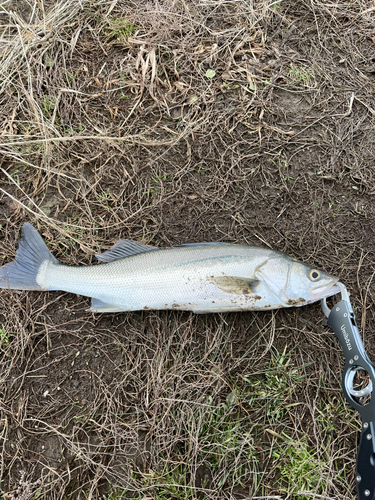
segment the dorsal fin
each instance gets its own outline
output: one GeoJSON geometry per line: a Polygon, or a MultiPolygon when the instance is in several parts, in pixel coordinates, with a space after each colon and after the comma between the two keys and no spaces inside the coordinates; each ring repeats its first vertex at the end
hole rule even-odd
{"type": "Polygon", "coordinates": [[[107,263],[111,262],[138,254],[150,251],[158,250],[158,247],[149,246],[132,240],[120,239],[108,250],[101,254],[96,255],[96,257],[99,261],[107,263]]]}

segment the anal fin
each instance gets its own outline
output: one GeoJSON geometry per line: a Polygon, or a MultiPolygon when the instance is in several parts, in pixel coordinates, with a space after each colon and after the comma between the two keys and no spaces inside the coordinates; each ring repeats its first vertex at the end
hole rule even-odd
{"type": "Polygon", "coordinates": [[[126,311],[126,309],[120,308],[117,306],[110,304],[104,302],[98,299],[92,298],[92,301],[91,306],[88,310],[88,311],[100,313],[105,313],[122,312],[126,311]]]}

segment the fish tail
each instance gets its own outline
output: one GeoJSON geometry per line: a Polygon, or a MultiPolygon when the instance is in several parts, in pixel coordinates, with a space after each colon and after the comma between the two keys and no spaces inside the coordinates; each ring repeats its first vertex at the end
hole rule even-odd
{"type": "Polygon", "coordinates": [[[54,257],[48,249],[42,238],[34,227],[30,223],[25,223],[22,228],[22,236],[14,261],[1,267],[0,270],[0,288],[5,288],[19,290],[46,290],[44,283],[44,274],[49,263],[56,264],[60,264],[58,260],[54,257]]]}

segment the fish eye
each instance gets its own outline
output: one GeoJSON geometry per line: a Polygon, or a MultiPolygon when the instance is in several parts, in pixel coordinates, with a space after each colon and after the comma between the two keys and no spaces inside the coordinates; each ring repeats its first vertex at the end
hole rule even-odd
{"type": "Polygon", "coordinates": [[[315,281],[317,281],[321,276],[321,275],[320,271],[319,271],[315,269],[309,271],[309,276],[310,280],[315,281]]]}

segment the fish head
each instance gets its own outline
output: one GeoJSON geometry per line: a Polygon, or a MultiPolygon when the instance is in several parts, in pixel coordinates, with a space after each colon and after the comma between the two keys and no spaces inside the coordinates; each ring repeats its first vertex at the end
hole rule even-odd
{"type": "Polygon", "coordinates": [[[340,291],[337,283],[339,279],[314,267],[305,264],[285,254],[277,252],[278,253],[268,260],[259,267],[255,275],[264,286],[266,294],[272,294],[274,299],[275,303],[279,303],[281,307],[301,306],[318,301],[335,294],[340,291]]]}
{"type": "Polygon", "coordinates": [[[336,294],[340,292],[337,283],[339,279],[320,270],[312,266],[307,265],[297,260],[293,259],[290,263],[290,267],[287,280],[284,291],[287,301],[287,305],[293,305],[297,306],[315,302],[336,294]]]}

